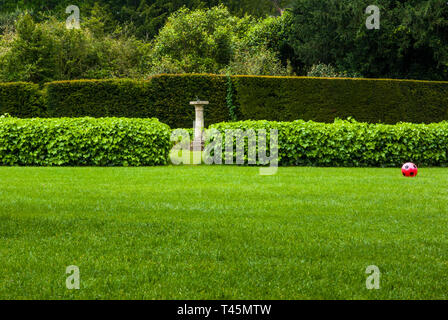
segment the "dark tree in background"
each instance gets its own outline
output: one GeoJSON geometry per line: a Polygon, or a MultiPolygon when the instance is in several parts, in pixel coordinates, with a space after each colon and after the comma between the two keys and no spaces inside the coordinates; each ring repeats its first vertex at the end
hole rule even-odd
{"type": "Polygon", "coordinates": [[[390,0],[379,0],[367,2],[362,0],[295,0],[292,12],[294,17],[294,27],[290,36],[290,42],[298,59],[308,66],[320,63],[330,64],[340,71],[345,71],[349,73],[359,73],[366,77],[415,78],[420,79],[447,80],[448,60],[448,6],[445,0],[408,0],[404,1],[390,0]],[[380,30],[368,30],[365,25],[366,17],[365,10],[369,4],[376,4],[381,9],[380,30]]]}

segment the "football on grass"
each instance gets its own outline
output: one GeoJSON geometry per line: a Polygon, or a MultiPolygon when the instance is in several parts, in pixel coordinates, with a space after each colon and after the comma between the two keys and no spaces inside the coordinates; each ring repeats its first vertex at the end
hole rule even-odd
{"type": "Polygon", "coordinates": [[[403,176],[408,177],[413,177],[417,176],[418,170],[417,166],[415,164],[408,162],[410,163],[405,163],[402,167],[402,172],[403,176]]]}

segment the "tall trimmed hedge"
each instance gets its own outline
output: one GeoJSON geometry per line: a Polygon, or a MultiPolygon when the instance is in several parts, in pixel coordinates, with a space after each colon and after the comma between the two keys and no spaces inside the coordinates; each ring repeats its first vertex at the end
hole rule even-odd
{"type": "Polygon", "coordinates": [[[93,118],[27,119],[20,119],[9,117],[1,117],[0,122],[0,165],[14,166],[142,166],[163,165],[167,163],[168,154],[172,144],[170,140],[170,128],[155,119],[137,119],[117,118],[97,119],[93,118]]]}
{"type": "Polygon", "coordinates": [[[47,114],[51,117],[105,117],[156,118],[172,127],[192,128],[194,119],[194,108],[188,103],[197,98],[211,101],[205,110],[206,125],[231,120],[257,120],[292,121],[300,119],[331,123],[334,119],[351,117],[359,121],[393,124],[398,122],[429,123],[448,120],[448,82],[400,80],[325,78],[248,76],[186,75],[163,75],[155,76],[146,81],[132,80],[83,80],[52,82],[45,85],[44,97],[41,97],[38,87],[32,84],[22,83],[0,84],[0,114],[7,112],[17,117],[32,117],[47,114]]]}
{"type": "Polygon", "coordinates": [[[233,79],[236,92],[234,101],[239,105],[241,115],[240,120],[258,120],[291,121],[299,119],[323,122],[332,122],[337,118],[346,118],[351,117],[361,122],[394,124],[400,122],[425,123],[439,122],[448,119],[448,82],[366,79],[321,78],[297,77],[277,77],[235,76],[233,79]]]}
{"type": "MultiPolygon", "coordinates": [[[[386,167],[400,166],[406,162],[411,161],[419,165],[428,166],[448,166],[448,122],[429,124],[421,124],[401,123],[394,125],[361,123],[359,122],[338,120],[331,124],[300,120],[291,122],[257,121],[247,121],[215,124],[211,126],[224,134],[227,129],[240,129],[244,132],[249,129],[259,130],[264,128],[268,133],[272,129],[278,129],[279,157],[279,164],[285,166],[349,166],[386,167]]],[[[267,148],[270,148],[268,136],[267,148]]]]}
{"type": "Polygon", "coordinates": [[[0,83],[0,115],[7,113],[12,116],[24,118],[28,118],[45,115],[45,111],[44,100],[37,84],[22,82],[16,82],[14,83],[0,83]]]}
{"type": "Polygon", "coordinates": [[[210,100],[210,105],[206,107],[206,124],[210,124],[228,120],[229,114],[226,105],[226,97],[227,93],[226,78],[222,76],[204,75],[159,75],[146,81],[128,80],[86,80],[53,82],[46,84],[47,105],[50,116],[55,117],[81,117],[85,116],[98,117],[128,117],[139,118],[156,117],[162,122],[174,127],[189,128],[193,126],[194,114],[194,107],[188,103],[198,98],[202,100],[210,100]]]}

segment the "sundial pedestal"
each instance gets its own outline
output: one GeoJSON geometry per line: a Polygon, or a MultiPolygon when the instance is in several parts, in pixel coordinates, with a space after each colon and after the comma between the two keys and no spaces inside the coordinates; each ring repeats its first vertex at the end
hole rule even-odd
{"type": "Polygon", "coordinates": [[[203,132],[204,126],[204,106],[210,103],[207,101],[201,101],[192,101],[189,103],[195,107],[195,111],[194,134],[194,139],[191,145],[191,149],[193,152],[193,164],[200,164],[202,161],[202,152],[204,149],[204,136],[203,132]]]}

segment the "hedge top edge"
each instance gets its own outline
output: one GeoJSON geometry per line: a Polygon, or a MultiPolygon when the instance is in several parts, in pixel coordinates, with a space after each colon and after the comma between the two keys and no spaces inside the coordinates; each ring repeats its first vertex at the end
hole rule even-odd
{"type": "MultiPolygon", "coordinates": [[[[329,80],[336,81],[340,80],[349,81],[380,81],[403,82],[428,83],[429,84],[448,84],[448,81],[434,81],[428,80],[406,79],[376,78],[360,78],[338,77],[318,77],[296,76],[271,76],[249,75],[227,75],[203,73],[179,74],[163,74],[154,75],[145,79],[120,78],[108,79],[86,79],[66,80],[62,80],[47,82],[43,85],[45,86],[49,84],[75,83],[90,82],[118,82],[122,81],[133,82],[149,82],[153,79],[163,77],[199,77],[203,76],[223,78],[227,77],[240,78],[252,78],[269,79],[314,80],[329,80]]],[[[24,82],[0,82],[0,85],[29,84],[33,82],[24,82]]]]}

